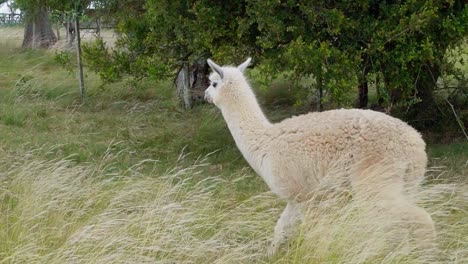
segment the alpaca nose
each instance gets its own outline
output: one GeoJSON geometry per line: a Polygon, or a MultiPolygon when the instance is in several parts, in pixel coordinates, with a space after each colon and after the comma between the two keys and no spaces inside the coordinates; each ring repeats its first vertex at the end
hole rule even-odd
{"type": "Polygon", "coordinates": [[[204,96],[205,101],[209,102],[210,103],[211,103],[211,99],[207,91],[205,91],[204,96]]]}

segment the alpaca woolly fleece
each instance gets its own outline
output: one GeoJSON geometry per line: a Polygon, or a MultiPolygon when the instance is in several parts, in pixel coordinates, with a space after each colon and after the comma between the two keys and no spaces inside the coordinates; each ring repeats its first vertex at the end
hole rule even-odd
{"type": "Polygon", "coordinates": [[[275,229],[274,247],[273,252],[277,250],[277,244],[283,242],[287,228],[295,224],[300,214],[300,206],[320,184],[337,170],[345,170],[343,179],[331,179],[338,185],[349,185],[356,197],[376,197],[392,208],[399,207],[406,212],[411,212],[414,221],[433,231],[433,224],[431,218],[423,209],[413,205],[407,195],[415,190],[423,179],[427,162],[424,142],[418,132],[403,121],[379,112],[356,109],[342,109],[313,113],[292,117],[273,125],[265,116],[243,72],[250,63],[250,58],[238,67],[225,66],[221,67],[209,59],[208,62],[213,71],[210,77],[211,84],[205,92],[206,100],[213,103],[220,109],[239,150],[252,168],[261,176],[272,191],[280,197],[286,200],[288,204],[275,229]]]}

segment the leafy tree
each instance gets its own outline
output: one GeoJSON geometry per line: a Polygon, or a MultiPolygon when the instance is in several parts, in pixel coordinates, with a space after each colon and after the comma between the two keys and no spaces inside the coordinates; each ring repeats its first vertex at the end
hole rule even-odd
{"type": "Polygon", "coordinates": [[[324,97],[319,100],[331,100],[337,105],[348,104],[349,94],[359,91],[356,106],[368,107],[367,91],[371,83],[378,88],[378,106],[394,113],[405,112],[411,120],[437,120],[441,113],[433,95],[436,85],[436,81],[443,71],[448,72],[452,70],[445,62],[447,50],[459,45],[467,34],[468,15],[463,0],[423,0],[394,1],[380,0],[355,1],[291,0],[285,1],[267,0],[263,1],[243,0],[234,1],[186,0],[165,1],[161,0],[145,0],[121,1],[115,0],[114,4],[126,13],[117,12],[118,30],[122,35],[118,43],[120,49],[106,52],[102,43],[87,47],[86,51],[90,65],[110,81],[129,75],[139,78],[147,77],[160,78],[172,76],[185,60],[194,63],[212,56],[220,62],[239,62],[249,55],[254,57],[263,74],[269,78],[285,73],[293,79],[312,78],[315,82],[314,86],[324,97]]]}
{"type": "MultiPolygon", "coordinates": [[[[98,42],[93,45],[87,45],[84,50],[90,66],[95,70],[99,72],[102,78],[108,81],[113,81],[121,78],[123,74],[129,74],[137,78],[148,77],[158,79],[173,76],[180,70],[185,70],[185,76],[191,76],[187,81],[191,87],[190,96],[193,100],[202,98],[202,94],[208,83],[206,58],[210,56],[214,45],[220,49],[227,49],[233,50],[233,41],[236,37],[235,28],[233,22],[239,14],[240,5],[235,2],[225,4],[221,3],[205,3],[189,1],[135,1],[114,1],[112,4],[121,10],[125,10],[125,14],[117,12],[116,18],[119,22],[117,30],[122,33],[118,45],[124,49],[107,52],[104,43],[98,42]],[[213,33],[217,34],[217,39],[213,38],[213,33]],[[224,24],[221,30],[220,23],[224,24]]],[[[183,74],[179,74],[177,84],[181,82],[183,74]]]]}
{"type": "MultiPolygon", "coordinates": [[[[284,67],[293,68],[297,65],[304,69],[308,65],[300,65],[301,61],[310,60],[310,68],[303,73],[311,73],[316,77],[321,76],[319,65],[325,66],[328,73],[337,63],[344,70],[355,65],[353,73],[358,79],[361,95],[358,106],[367,107],[367,91],[363,91],[368,85],[368,81],[372,74],[382,76],[383,97],[386,93],[388,98],[381,98],[380,102],[386,100],[388,109],[395,105],[410,106],[414,113],[413,118],[418,114],[422,113],[421,109],[433,116],[438,113],[432,93],[436,86],[436,81],[441,73],[440,68],[443,63],[447,49],[460,43],[465,38],[468,21],[467,10],[462,1],[376,1],[250,1],[249,6],[250,17],[255,19],[249,22],[258,24],[260,33],[256,41],[273,60],[277,69],[284,67]],[[312,54],[334,54],[325,61],[312,54]],[[283,56],[294,51],[298,56],[283,56]]],[[[349,76],[338,71],[324,78],[348,85],[349,76]]],[[[327,89],[338,86],[333,82],[327,89]]]]}
{"type": "Polygon", "coordinates": [[[74,26],[77,37],[77,56],[79,76],[80,95],[82,100],[84,96],[84,82],[82,65],[81,60],[81,52],[79,28],[79,21],[85,8],[90,4],[91,0],[75,0],[71,1],[49,0],[16,0],[15,4],[23,10],[26,14],[25,35],[24,34],[23,48],[33,48],[42,47],[46,48],[54,44],[57,40],[57,39],[52,29],[49,17],[51,10],[57,11],[54,14],[61,13],[71,14],[74,19],[74,26]]]}
{"type": "Polygon", "coordinates": [[[25,26],[24,37],[22,47],[25,48],[36,48],[40,47],[47,48],[55,43],[57,39],[52,29],[49,19],[49,8],[48,4],[46,0],[15,0],[15,4],[24,12],[25,16],[25,26]]]}
{"type": "Polygon", "coordinates": [[[76,44],[77,64],[80,96],[81,100],[84,100],[85,93],[84,82],[84,75],[83,71],[81,45],[80,24],[80,20],[86,7],[91,3],[91,0],[73,0],[75,1],[61,2],[63,1],[54,2],[52,6],[58,11],[63,14],[67,14],[72,16],[74,21],[73,26],[76,36],[77,41],[76,44]]]}
{"type": "Polygon", "coordinates": [[[47,48],[54,44],[58,40],[52,29],[50,21],[50,10],[77,10],[88,5],[90,1],[86,0],[63,1],[57,0],[15,0],[14,4],[24,12],[25,16],[25,30],[22,48],[47,48]]]}

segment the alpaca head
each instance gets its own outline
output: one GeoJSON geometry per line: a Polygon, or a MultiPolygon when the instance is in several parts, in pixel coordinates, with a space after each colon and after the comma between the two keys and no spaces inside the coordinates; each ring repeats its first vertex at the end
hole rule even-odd
{"type": "Polygon", "coordinates": [[[207,62],[213,71],[209,77],[210,81],[210,86],[206,89],[205,94],[205,100],[216,105],[216,106],[220,107],[223,102],[226,98],[230,98],[234,95],[242,93],[238,89],[250,89],[248,85],[241,85],[245,82],[245,78],[243,74],[244,70],[248,67],[251,61],[251,58],[249,58],[244,62],[237,67],[225,66],[221,67],[208,58],[207,62]]]}

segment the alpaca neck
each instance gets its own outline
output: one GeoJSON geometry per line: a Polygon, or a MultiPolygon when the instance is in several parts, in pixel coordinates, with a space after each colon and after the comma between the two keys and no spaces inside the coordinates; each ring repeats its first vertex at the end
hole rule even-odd
{"type": "Polygon", "coordinates": [[[237,98],[231,105],[225,105],[221,110],[231,133],[240,151],[251,166],[259,173],[260,169],[259,159],[261,155],[257,153],[266,144],[265,140],[265,136],[272,125],[265,116],[262,111],[253,93],[249,91],[251,94],[237,98]]]}
{"type": "Polygon", "coordinates": [[[248,136],[258,137],[259,133],[263,132],[271,126],[271,124],[264,115],[262,111],[258,105],[254,105],[256,106],[238,104],[232,111],[225,108],[222,109],[222,112],[228,126],[236,141],[238,139],[242,140],[248,136]]]}

